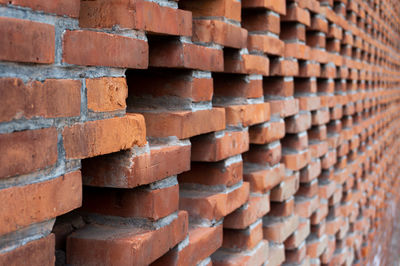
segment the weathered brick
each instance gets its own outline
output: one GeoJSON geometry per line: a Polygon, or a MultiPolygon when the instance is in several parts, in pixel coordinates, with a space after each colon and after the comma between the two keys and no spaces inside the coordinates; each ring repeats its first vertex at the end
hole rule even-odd
{"type": "Polygon", "coordinates": [[[30,8],[34,10],[43,11],[47,13],[54,13],[58,15],[62,15],[69,16],[74,18],[78,18],[80,8],[80,4],[79,0],[72,0],[67,2],[60,0],[53,1],[49,2],[45,0],[9,0],[3,2],[6,3],[18,6],[26,7],[30,8]]]}
{"type": "Polygon", "coordinates": [[[87,98],[88,110],[96,112],[107,112],[121,110],[125,110],[126,106],[126,99],[128,95],[128,89],[125,78],[117,78],[105,77],[107,78],[86,79],[87,98]]]}
{"type": "Polygon", "coordinates": [[[31,241],[17,248],[7,252],[0,254],[0,265],[23,265],[27,262],[33,266],[49,266],[55,264],[54,233],[36,240],[31,241]]]}
{"type": "Polygon", "coordinates": [[[55,128],[45,128],[47,129],[29,130],[4,134],[0,134],[0,146],[2,151],[0,154],[0,178],[6,178],[12,176],[25,174],[55,165],[58,156],[57,145],[57,132],[55,128]]]}
{"type": "Polygon", "coordinates": [[[136,114],[128,114],[124,117],[121,117],[76,124],[64,128],[62,135],[67,158],[81,159],[123,150],[133,147],[134,145],[143,146],[146,142],[146,133],[143,116],[136,114]]]}
{"type": "Polygon", "coordinates": [[[68,30],[64,33],[63,40],[63,62],[70,64],[89,66],[103,66],[133,68],[147,68],[148,64],[148,46],[145,41],[129,37],[99,32],[80,30],[68,30]],[[92,45],[87,45],[89,43],[92,45]]]}
{"type": "Polygon", "coordinates": [[[3,17],[0,17],[0,35],[3,36],[0,40],[0,60],[8,61],[32,63],[49,64],[54,62],[55,54],[55,30],[54,26],[48,24],[19,19],[3,17]]]}
{"type": "Polygon", "coordinates": [[[3,206],[0,216],[0,235],[15,231],[31,224],[40,222],[51,219],[68,212],[80,206],[82,202],[82,184],[80,171],[75,171],[50,180],[40,182],[26,185],[6,188],[0,190],[0,198],[3,206]]]}
{"type": "Polygon", "coordinates": [[[80,92],[81,86],[81,82],[77,80],[48,79],[43,82],[37,81],[32,81],[25,83],[20,79],[14,78],[2,78],[0,81],[0,121],[4,122],[23,118],[30,119],[36,117],[50,118],[80,116],[81,98],[80,92]]]}

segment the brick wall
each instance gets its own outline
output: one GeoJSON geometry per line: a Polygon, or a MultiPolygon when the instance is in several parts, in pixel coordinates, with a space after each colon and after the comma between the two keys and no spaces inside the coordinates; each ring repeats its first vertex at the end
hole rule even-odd
{"type": "Polygon", "coordinates": [[[387,265],[391,263],[387,253],[395,212],[400,200],[399,164],[400,136],[400,4],[393,0],[141,0],[0,0],[0,265],[124,265],[369,265],[387,265]]]}

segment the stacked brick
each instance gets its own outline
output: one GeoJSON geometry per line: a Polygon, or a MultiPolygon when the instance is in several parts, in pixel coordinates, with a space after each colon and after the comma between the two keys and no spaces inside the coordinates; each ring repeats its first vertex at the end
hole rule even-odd
{"type": "Polygon", "coordinates": [[[400,6],[396,1],[354,0],[155,0],[92,0],[50,1],[0,0],[0,213],[0,265],[66,265],[361,265],[386,263],[394,210],[400,203],[398,162],[400,126],[399,108],[400,100],[400,6]]]}

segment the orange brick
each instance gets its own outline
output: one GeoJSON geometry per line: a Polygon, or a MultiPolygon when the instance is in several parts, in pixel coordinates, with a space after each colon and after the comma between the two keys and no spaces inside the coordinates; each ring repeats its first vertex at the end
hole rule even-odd
{"type": "Polygon", "coordinates": [[[66,2],[59,0],[53,1],[49,3],[48,1],[44,0],[14,0],[10,1],[5,1],[9,4],[26,7],[36,10],[43,11],[47,13],[54,13],[58,15],[64,15],[76,18],[80,17],[79,16],[80,3],[79,0],[74,0],[66,2]]]}
{"type": "Polygon", "coordinates": [[[224,219],[224,228],[243,229],[249,226],[257,220],[267,214],[270,209],[269,194],[250,194],[248,202],[240,208],[228,215],[224,219]]]}
{"type": "Polygon", "coordinates": [[[222,242],[222,225],[211,227],[194,227],[190,228],[188,233],[189,237],[189,243],[182,249],[175,247],[153,263],[150,266],[178,265],[196,265],[201,261],[208,257],[212,254],[221,246],[222,242]]]}
{"type": "Polygon", "coordinates": [[[222,50],[207,47],[188,43],[184,43],[174,40],[164,40],[160,41],[156,40],[154,41],[150,41],[149,64],[151,66],[157,67],[180,68],[184,68],[214,71],[223,71],[224,63],[222,50]]]}
{"type": "Polygon", "coordinates": [[[89,66],[107,66],[114,67],[137,68],[147,68],[148,64],[148,46],[145,41],[128,37],[99,32],[80,30],[68,30],[64,33],[63,40],[63,62],[70,64],[89,66]],[[80,50],[76,48],[80,46],[80,50]],[[92,45],[87,45],[88,42],[92,45]]]}
{"type": "Polygon", "coordinates": [[[171,186],[157,189],[148,189],[142,188],[121,190],[120,189],[97,188],[85,187],[83,194],[83,204],[81,210],[85,212],[124,217],[139,217],[157,220],[173,213],[178,210],[179,198],[179,188],[177,184],[171,186]]]}
{"type": "Polygon", "coordinates": [[[175,136],[182,140],[196,135],[207,133],[213,131],[217,131],[225,129],[225,110],[222,108],[213,108],[208,110],[201,110],[193,112],[189,111],[159,112],[152,112],[142,113],[146,121],[146,130],[147,136],[154,137],[162,137],[175,136]]]}
{"type": "Polygon", "coordinates": [[[49,167],[55,164],[58,156],[57,147],[57,132],[55,128],[45,128],[47,129],[29,130],[4,134],[0,134],[0,146],[2,151],[0,154],[0,178],[4,178],[24,174],[49,167]]]}
{"type": "Polygon", "coordinates": [[[90,158],[82,161],[82,171],[84,184],[94,186],[124,188],[131,188],[150,183],[163,179],[167,177],[181,173],[190,169],[190,144],[159,144],[150,146],[150,153],[146,153],[136,154],[135,149],[124,151],[118,153],[90,158]]]}
{"type": "Polygon", "coordinates": [[[28,260],[30,265],[35,266],[49,266],[55,264],[55,252],[54,245],[55,241],[54,234],[49,235],[36,240],[31,241],[17,248],[7,252],[0,254],[0,265],[24,265],[28,260]]]}
{"type": "Polygon", "coordinates": [[[174,219],[168,224],[160,228],[154,230],[132,227],[128,229],[124,228],[110,226],[91,224],[69,235],[67,242],[67,264],[103,264],[124,265],[128,264],[147,265],[154,261],[186,237],[188,228],[187,212],[180,211],[174,219]],[[154,243],[159,243],[155,247],[154,243]]]}
{"type": "Polygon", "coordinates": [[[208,20],[203,19],[199,20],[193,20],[193,34],[192,41],[196,42],[209,43],[214,43],[222,45],[226,47],[238,48],[242,48],[246,47],[247,35],[247,31],[240,27],[217,20],[208,20]]]}
{"type": "Polygon", "coordinates": [[[126,106],[126,99],[128,95],[128,89],[125,78],[117,78],[105,77],[107,78],[87,79],[86,80],[87,96],[88,110],[96,112],[107,112],[121,110],[125,110],[126,106]]]}
{"type": "Polygon", "coordinates": [[[238,126],[236,125],[241,125],[245,127],[248,126],[261,123],[270,120],[270,107],[268,103],[259,103],[261,104],[239,105],[235,105],[229,106],[225,108],[226,112],[226,121],[227,125],[238,126]]]}
{"type": "Polygon", "coordinates": [[[82,184],[80,171],[75,171],[47,181],[20,186],[5,188],[0,190],[0,199],[3,204],[2,211],[0,215],[0,235],[15,231],[34,223],[38,223],[55,217],[68,212],[80,206],[82,201],[82,184]]]}
{"type": "Polygon", "coordinates": [[[236,209],[242,205],[248,200],[249,192],[249,185],[247,182],[243,182],[243,184],[239,186],[228,192],[208,192],[189,190],[180,189],[180,203],[179,205],[180,209],[187,210],[191,216],[195,218],[199,218],[211,220],[218,220],[232,212],[236,209]]]}
{"type": "Polygon", "coordinates": [[[54,62],[55,54],[55,31],[54,26],[47,24],[12,18],[0,17],[0,35],[4,37],[0,41],[0,60],[32,63],[49,64],[54,62]]]}
{"type": "Polygon", "coordinates": [[[64,148],[65,148],[67,158],[81,159],[109,153],[130,148],[136,145],[141,146],[145,145],[146,141],[145,137],[146,133],[144,126],[144,121],[143,116],[135,114],[128,114],[127,116],[102,120],[86,122],[86,123],[77,124],[64,128],[63,133],[64,148]]]}

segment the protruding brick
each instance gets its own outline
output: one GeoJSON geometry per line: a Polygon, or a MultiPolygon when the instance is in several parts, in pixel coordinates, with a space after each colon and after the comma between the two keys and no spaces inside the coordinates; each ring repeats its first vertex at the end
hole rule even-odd
{"type": "Polygon", "coordinates": [[[40,222],[51,219],[68,212],[80,206],[82,201],[82,186],[81,175],[79,171],[75,171],[50,180],[40,182],[26,185],[6,188],[0,190],[0,199],[2,203],[2,211],[0,214],[0,235],[15,231],[31,224],[40,222]]]}
{"type": "Polygon", "coordinates": [[[135,145],[142,146],[146,143],[146,131],[144,127],[144,121],[143,116],[136,114],[129,114],[124,117],[87,122],[82,124],[76,124],[72,126],[64,128],[63,133],[63,140],[67,158],[80,159],[109,153],[130,148],[135,145]]]}
{"type": "Polygon", "coordinates": [[[63,40],[63,62],[70,64],[88,66],[103,66],[127,68],[147,68],[148,64],[148,45],[145,41],[129,37],[99,32],[79,30],[68,30],[64,33],[63,40]]]}

